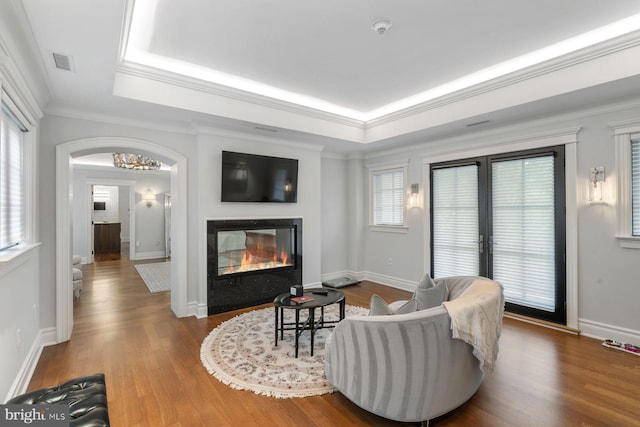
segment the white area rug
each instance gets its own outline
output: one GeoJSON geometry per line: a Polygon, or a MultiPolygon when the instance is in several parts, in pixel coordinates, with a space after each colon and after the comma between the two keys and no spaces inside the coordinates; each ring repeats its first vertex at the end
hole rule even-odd
{"type": "Polygon", "coordinates": [[[157,292],[170,291],[170,262],[160,262],[158,263],[139,264],[135,265],[136,269],[148,288],[150,292],[154,293],[157,292]]]}
{"type": "MultiPolygon", "coordinates": [[[[201,360],[206,369],[220,381],[235,389],[252,391],[258,394],[280,398],[303,397],[330,393],[335,390],[325,377],[324,358],[324,344],[332,329],[319,329],[315,335],[314,356],[310,357],[310,335],[308,330],[300,336],[299,357],[295,359],[295,331],[285,331],[283,340],[278,339],[278,346],[274,346],[275,336],[274,327],[275,317],[274,308],[265,308],[242,314],[220,324],[204,340],[201,347],[201,360]]],[[[329,320],[338,319],[338,303],[325,307],[325,318],[329,320]]],[[[346,305],[346,317],[368,313],[368,309],[346,305]]],[[[294,310],[285,310],[285,322],[293,320],[294,310]]]]}

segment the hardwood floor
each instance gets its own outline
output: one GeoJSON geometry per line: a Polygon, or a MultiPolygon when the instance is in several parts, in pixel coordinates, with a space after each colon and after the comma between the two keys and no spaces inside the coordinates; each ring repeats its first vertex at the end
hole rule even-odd
{"type": "MultiPolygon", "coordinates": [[[[45,348],[30,383],[30,390],[59,383],[70,378],[98,372],[106,374],[110,418],[114,427],[155,426],[396,426],[411,425],[383,419],[358,408],[339,393],[307,398],[277,399],[231,389],[208,374],[200,361],[200,345],[208,333],[220,323],[248,309],[211,316],[205,319],[188,318],[178,319],[170,312],[170,293],[150,293],[127,258],[84,266],[84,289],[74,305],[75,323],[72,338],[69,342],[45,348]]],[[[578,337],[505,318],[496,371],[485,379],[479,390],[466,404],[446,415],[431,421],[431,426],[640,426],[640,357],[603,347],[599,341],[583,337],[578,337]]],[[[370,295],[376,293],[388,301],[406,298],[409,293],[373,283],[365,283],[344,289],[349,304],[368,306],[370,295]]]]}

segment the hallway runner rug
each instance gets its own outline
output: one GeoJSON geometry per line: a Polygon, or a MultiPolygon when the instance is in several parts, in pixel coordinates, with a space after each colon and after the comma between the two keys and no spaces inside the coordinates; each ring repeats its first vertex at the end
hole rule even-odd
{"type": "Polygon", "coordinates": [[[170,262],[161,262],[157,263],[138,264],[134,266],[136,269],[151,293],[161,292],[170,290],[170,262]]]}
{"type": "MultiPolygon", "coordinates": [[[[335,388],[326,380],[324,364],[324,345],[333,328],[317,330],[315,335],[314,356],[310,356],[310,335],[308,330],[300,336],[299,357],[295,358],[295,331],[285,331],[283,340],[278,339],[278,346],[274,346],[274,327],[275,317],[274,308],[263,308],[239,315],[217,326],[204,340],[201,347],[201,360],[206,369],[220,381],[235,389],[252,391],[258,394],[279,398],[302,397],[320,395],[333,392],[335,388]]],[[[325,319],[337,321],[339,304],[325,306],[325,319]]],[[[346,305],[346,317],[368,313],[368,309],[346,305]]],[[[294,310],[284,310],[286,323],[293,321],[294,310]]]]}

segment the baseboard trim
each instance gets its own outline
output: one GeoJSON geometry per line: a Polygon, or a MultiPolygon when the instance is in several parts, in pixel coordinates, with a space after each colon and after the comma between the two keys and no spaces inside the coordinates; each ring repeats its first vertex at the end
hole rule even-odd
{"type": "Polygon", "coordinates": [[[579,318],[578,322],[583,335],[588,337],[602,340],[607,339],[613,339],[625,343],[640,345],[640,331],[630,329],[604,323],[592,321],[585,319],[579,318]]]}
{"type": "Polygon", "coordinates": [[[406,280],[378,274],[375,273],[365,272],[363,280],[366,280],[385,285],[391,287],[411,292],[414,292],[417,286],[416,282],[406,280]]]}
{"type": "Polygon", "coordinates": [[[43,349],[43,332],[39,331],[30,348],[22,365],[19,370],[13,383],[9,390],[4,402],[16,396],[24,393],[28,388],[29,384],[38,362],[43,349]]]}
{"type": "Polygon", "coordinates": [[[514,313],[509,312],[505,312],[504,317],[547,328],[564,332],[575,335],[580,335],[581,331],[578,329],[572,328],[565,325],[558,324],[551,322],[530,317],[514,313]]]}
{"type": "Polygon", "coordinates": [[[187,312],[186,317],[191,316],[195,317],[199,319],[208,317],[208,309],[207,304],[201,304],[196,301],[191,302],[187,303],[187,312]]]}

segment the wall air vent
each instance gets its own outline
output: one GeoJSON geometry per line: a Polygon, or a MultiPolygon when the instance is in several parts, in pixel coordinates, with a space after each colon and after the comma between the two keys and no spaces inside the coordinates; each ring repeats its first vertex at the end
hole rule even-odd
{"type": "Polygon", "coordinates": [[[54,63],[57,69],[59,69],[68,71],[72,71],[71,61],[71,57],[70,56],[57,53],[52,53],[53,57],[54,63]]]}

